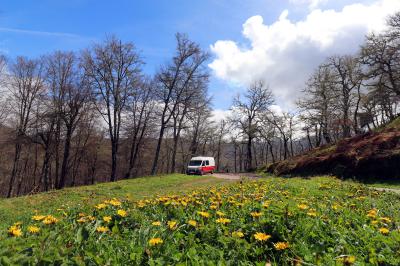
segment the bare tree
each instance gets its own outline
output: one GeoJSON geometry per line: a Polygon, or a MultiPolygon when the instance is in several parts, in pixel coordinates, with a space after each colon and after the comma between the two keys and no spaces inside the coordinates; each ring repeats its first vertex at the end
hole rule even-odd
{"type": "Polygon", "coordinates": [[[154,118],[154,114],[153,114],[155,102],[154,101],[154,86],[150,80],[145,80],[136,88],[138,89],[134,91],[127,104],[128,113],[127,122],[129,124],[127,130],[130,136],[130,144],[129,155],[128,168],[125,174],[125,178],[131,177],[132,171],[135,167],[139,152],[143,144],[144,139],[148,134],[149,129],[153,129],[152,125],[154,118]]]}
{"type": "Polygon", "coordinates": [[[117,157],[119,149],[120,132],[122,120],[122,114],[125,110],[128,99],[137,85],[140,74],[142,62],[132,43],[124,43],[114,37],[110,37],[102,44],[97,44],[92,47],[92,50],[87,50],[82,54],[83,66],[85,70],[85,74],[89,80],[90,85],[97,109],[107,126],[111,145],[111,162],[112,160],[110,181],[115,181],[117,172],[117,157]]]}
{"type": "MultiPolygon", "coordinates": [[[[350,56],[333,56],[328,59],[326,66],[330,68],[333,75],[332,81],[336,90],[336,94],[338,97],[338,104],[341,111],[341,118],[340,125],[341,123],[343,137],[351,137],[351,129],[352,121],[351,112],[352,112],[351,108],[353,100],[353,93],[356,89],[359,92],[362,83],[362,77],[361,68],[358,62],[358,59],[350,56]]],[[[358,100],[355,109],[357,113],[359,105],[359,100],[358,100]]],[[[359,97],[359,93],[357,94],[359,97]]]]}
{"type": "MultiPolygon", "coordinates": [[[[70,164],[71,141],[76,128],[82,116],[85,112],[84,108],[88,105],[89,97],[88,84],[78,67],[77,60],[73,52],[56,52],[48,56],[46,62],[46,74],[52,96],[54,109],[53,113],[57,114],[59,121],[65,129],[65,136],[63,146],[63,155],[60,175],[57,183],[55,184],[57,189],[65,187],[70,164]]],[[[53,121],[50,121],[51,124],[49,128],[51,129],[53,125],[53,121]]]]}
{"type": "Polygon", "coordinates": [[[154,158],[151,173],[153,175],[157,174],[158,161],[165,131],[170,121],[187,94],[188,89],[195,83],[194,80],[204,79],[208,77],[204,64],[208,58],[208,54],[204,52],[200,49],[199,45],[189,40],[186,35],[178,34],[176,36],[177,41],[176,54],[173,58],[172,62],[162,68],[156,76],[156,79],[159,85],[158,88],[158,100],[160,103],[161,112],[160,113],[160,129],[154,158]]]}
{"type": "Polygon", "coordinates": [[[6,59],[4,56],[0,55],[0,126],[5,121],[9,113],[9,104],[7,100],[8,96],[7,89],[7,85],[6,64],[6,59]]]}
{"type": "Polygon", "coordinates": [[[13,187],[16,178],[19,174],[20,168],[20,158],[23,146],[23,143],[27,136],[29,128],[31,124],[32,109],[36,100],[38,99],[43,89],[43,82],[42,75],[43,65],[40,60],[32,60],[22,57],[18,57],[15,62],[11,65],[10,70],[9,82],[8,87],[11,94],[11,98],[13,102],[13,107],[15,123],[15,150],[13,164],[8,187],[7,197],[12,197],[13,187]]]}
{"type": "Polygon", "coordinates": [[[230,119],[232,124],[241,131],[243,135],[247,141],[247,163],[246,170],[250,171],[253,167],[252,142],[256,135],[259,131],[259,125],[261,121],[261,117],[263,113],[267,111],[270,106],[273,102],[273,98],[272,93],[263,83],[264,82],[259,81],[252,84],[247,90],[245,94],[243,100],[239,95],[234,98],[232,107],[233,115],[230,119]]]}
{"type": "Polygon", "coordinates": [[[217,172],[221,171],[220,170],[220,166],[222,153],[222,146],[224,139],[226,136],[228,132],[228,124],[226,120],[222,119],[223,120],[219,121],[216,133],[217,144],[216,163],[217,164],[216,167],[217,172]]]}

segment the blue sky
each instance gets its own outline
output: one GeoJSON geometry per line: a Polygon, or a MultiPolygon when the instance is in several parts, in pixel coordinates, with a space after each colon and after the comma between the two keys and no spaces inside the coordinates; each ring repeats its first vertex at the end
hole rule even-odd
{"type": "MultiPolygon", "coordinates": [[[[292,0],[288,1],[274,0],[175,0],[141,1],[116,0],[112,1],[98,0],[66,0],[62,1],[52,0],[39,0],[35,1],[21,0],[2,0],[0,7],[0,52],[11,58],[20,55],[34,57],[57,50],[79,50],[88,46],[94,42],[101,41],[106,34],[115,34],[124,41],[132,41],[141,52],[146,63],[144,71],[150,74],[157,70],[158,66],[168,60],[173,55],[175,43],[174,35],[177,31],[187,33],[191,39],[199,43],[205,49],[209,50],[211,45],[220,40],[229,40],[238,44],[245,49],[251,49],[251,44],[242,36],[242,25],[252,16],[259,15],[263,17],[265,24],[271,24],[277,20],[283,10],[290,9],[290,19],[294,21],[303,19],[310,11],[308,4],[313,0],[292,0]]],[[[210,86],[210,92],[214,98],[213,103],[215,108],[222,109],[228,109],[232,96],[238,91],[237,87],[242,87],[237,83],[213,75],[210,86]]],[[[330,1],[324,0],[316,0],[323,3],[324,7],[339,9],[346,4],[357,1],[343,0],[330,1]]],[[[358,1],[366,3],[372,1],[358,1]]]]}

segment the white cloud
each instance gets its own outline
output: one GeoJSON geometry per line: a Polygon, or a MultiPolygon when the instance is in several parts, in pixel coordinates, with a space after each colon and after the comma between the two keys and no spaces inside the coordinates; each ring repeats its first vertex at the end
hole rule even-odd
{"type": "Polygon", "coordinates": [[[230,110],[214,109],[213,108],[212,113],[211,120],[217,123],[218,123],[223,120],[227,120],[230,115],[231,115],[231,111],[230,110]]]}
{"type": "Polygon", "coordinates": [[[228,40],[219,40],[210,47],[216,58],[209,66],[218,78],[246,86],[255,80],[264,79],[270,86],[281,105],[292,105],[298,96],[305,82],[314,69],[328,56],[335,54],[344,54],[357,52],[364,39],[365,34],[372,31],[379,31],[384,29],[387,16],[400,9],[400,0],[380,0],[370,4],[349,4],[339,11],[314,9],[304,19],[295,22],[288,19],[288,10],[283,11],[278,20],[269,25],[264,24],[262,16],[251,16],[243,25],[242,35],[250,42],[250,47],[228,40]]]}

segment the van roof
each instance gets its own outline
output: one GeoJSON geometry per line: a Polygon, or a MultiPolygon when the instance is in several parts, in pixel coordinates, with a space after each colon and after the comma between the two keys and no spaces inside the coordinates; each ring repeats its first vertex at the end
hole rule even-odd
{"type": "Polygon", "coordinates": [[[202,156],[198,156],[196,157],[192,157],[191,160],[211,160],[209,159],[214,160],[214,157],[206,157],[202,156]]]}

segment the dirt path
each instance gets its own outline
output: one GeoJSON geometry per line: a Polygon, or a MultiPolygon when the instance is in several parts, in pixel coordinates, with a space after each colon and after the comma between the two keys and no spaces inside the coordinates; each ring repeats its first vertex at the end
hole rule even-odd
{"type": "Polygon", "coordinates": [[[257,179],[261,177],[261,176],[258,175],[253,173],[215,173],[212,175],[218,178],[230,180],[234,180],[249,179],[257,179]]]}
{"type": "Polygon", "coordinates": [[[371,189],[372,189],[385,192],[392,192],[398,194],[400,194],[400,189],[387,188],[377,187],[371,187],[371,189]]]}

